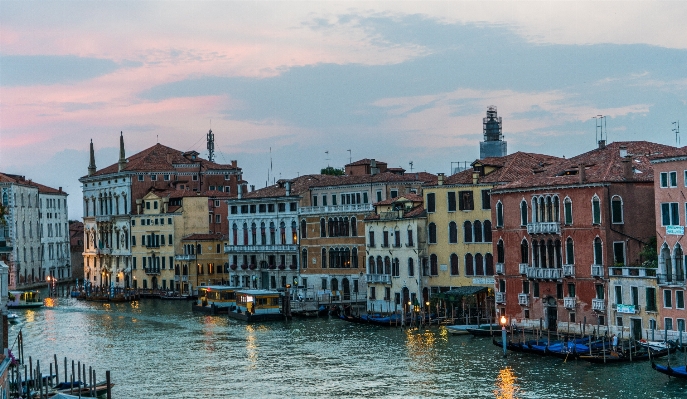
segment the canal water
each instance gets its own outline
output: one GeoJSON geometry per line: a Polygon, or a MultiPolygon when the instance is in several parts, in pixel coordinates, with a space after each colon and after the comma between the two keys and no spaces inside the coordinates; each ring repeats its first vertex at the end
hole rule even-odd
{"type": "MultiPolygon", "coordinates": [[[[55,353],[59,358],[61,375],[64,356],[96,368],[98,380],[104,380],[106,369],[111,371],[114,399],[175,398],[380,398],[385,397],[432,398],[687,398],[687,381],[672,379],[652,370],[648,362],[608,366],[512,353],[505,359],[489,338],[449,335],[444,327],[433,327],[423,332],[352,324],[336,319],[309,319],[251,325],[216,316],[192,313],[190,302],[149,299],[123,304],[90,303],[61,298],[49,301],[46,309],[19,311],[21,321],[10,326],[10,345],[21,328],[24,335],[25,355],[41,361],[41,369],[46,370],[55,353]]],[[[685,354],[671,356],[671,364],[685,363],[685,354]]]]}

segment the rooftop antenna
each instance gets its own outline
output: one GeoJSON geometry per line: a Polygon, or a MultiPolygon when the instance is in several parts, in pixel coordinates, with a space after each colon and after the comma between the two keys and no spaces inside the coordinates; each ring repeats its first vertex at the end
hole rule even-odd
{"type": "Polygon", "coordinates": [[[607,140],[606,117],[602,115],[598,115],[592,118],[595,119],[596,136],[596,140],[600,147],[605,146],[607,140]]]}
{"type": "Polygon", "coordinates": [[[270,178],[270,172],[271,172],[273,168],[271,152],[271,147],[269,147],[270,166],[267,173],[266,188],[269,184],[270,178]]]}
{"type": "Polygon", "coordinates": [[[210,162],[214,162],[214,151],[215,147],[214,142],[214,134],[211,129],[210,129],[208,133],[207,134],[207,143],[208,155],[208,159],[210,162]]]}
{"type": "Polygon", "coordinates": [[[327,161],[327,167],[329,167],[329,162],[330,158],[327,156],[329,156],[329,152],[327,149],[325,152],[326,156],[325,160],[327,161]]]}
{"type": "Polygon", "coordinates": [[[671,123],[673,125],[677,126],[671,130],[676,133],[676,146],[678,146],[680,145],[679,130],[679,120],[671,123]]]}
{"type": "Polygon", "coordinates": [[[351,149],[346,150],[349,152],[349,163],[352,163],[352,160],[351,149]]]}
{"type": "Polygon", "coordinates": [[[413,161],[410,161],[409,163],[410,169],[411,174],[413,170],[413,163],[414,165],[413,161]]]}

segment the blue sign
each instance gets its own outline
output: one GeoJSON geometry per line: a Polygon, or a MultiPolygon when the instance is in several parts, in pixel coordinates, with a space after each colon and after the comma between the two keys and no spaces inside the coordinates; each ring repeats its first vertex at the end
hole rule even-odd
{"type": "Polygon", "coordinates": [[[666,226],[666,234],[669,235],[680,235],[680,236],[684,235],[684,226],[674,225],[670,225],[672,226],[666,226]]]}

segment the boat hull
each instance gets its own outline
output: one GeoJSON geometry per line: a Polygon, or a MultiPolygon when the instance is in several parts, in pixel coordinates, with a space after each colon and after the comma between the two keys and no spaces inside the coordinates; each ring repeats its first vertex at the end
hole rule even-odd
{"type": "Polygon", "coordinates": [[[657,371],[672,377],[682,378],[683,379],[687,379],[687,370],[685,366],[671,367],[666,365],[666,366],[658,364],[652,362],[652,368],[657,371]]]}

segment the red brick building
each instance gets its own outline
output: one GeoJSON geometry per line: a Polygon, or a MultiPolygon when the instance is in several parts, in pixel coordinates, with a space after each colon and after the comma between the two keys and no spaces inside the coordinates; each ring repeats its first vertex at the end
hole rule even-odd
{"type": "Polygon", "coordinates": [[[640,141],[613,143],[607,146],[601,142],[598,148],[570,159],[565,159],[533,169],[529,176],[497,188],[492,192],[493,234],[494,251],[497,255],[497,270],[502,270],[495,282],[497,311],[519,323],[538,327],[541,319],[544,327],[552,329],[574,329],[585,320],[591,326],[606,325],[610,314],[608,278],[610,266],[639,266],[642,262],[640,252],[656,231],[654,215],[646,210],[654,207],[653,169],[649,158],[674,151],[673,147],[640,141]]]}

